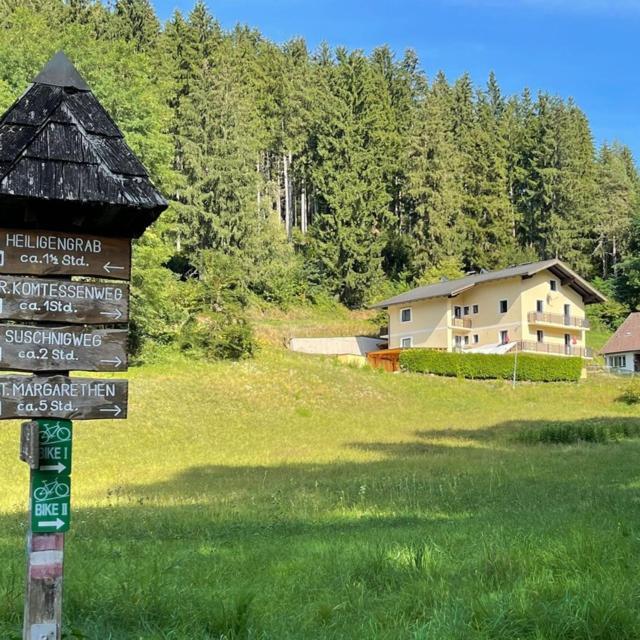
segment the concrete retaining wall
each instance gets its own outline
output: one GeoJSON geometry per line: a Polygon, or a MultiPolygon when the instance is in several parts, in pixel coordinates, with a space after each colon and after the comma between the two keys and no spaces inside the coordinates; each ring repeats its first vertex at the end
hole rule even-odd
{"type": "Polygon", "coordinates": [[[374,338],[358,336],[351,336],[347,337],[325,338],[291,338],[289,345],[289,349],[296,352],[321,355],[354,355],[363,356],[371,351],[375,351],[385,346],[386,342],[378,338],[374,338]]]}

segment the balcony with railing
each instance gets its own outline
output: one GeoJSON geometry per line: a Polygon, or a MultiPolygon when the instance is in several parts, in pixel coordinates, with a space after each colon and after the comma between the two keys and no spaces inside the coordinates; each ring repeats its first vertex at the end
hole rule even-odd
{"type": "Polygon", "coordinates": [[[589,321],[585,318],[568,315],[537,312],[528,312],[528,320],[529,324],[548,326],[558,326],[585,329],[589,329],[590,327],[589,321]]]}
{"type": "Polygon", "coordinates": [[[462,329],[472,329],[472,322],[471,318],[460,318],[454,317],[452,320],[451,325],[453,328],[462,329]]]}
{"type": "Polygon", "coordinates": [[[547,354],[573,356],[585,358],[593,358],[592,350],[590,348],[551,343],[528,341],[517,341],[517,347],[518,351],[543,353],[547,354]]]}

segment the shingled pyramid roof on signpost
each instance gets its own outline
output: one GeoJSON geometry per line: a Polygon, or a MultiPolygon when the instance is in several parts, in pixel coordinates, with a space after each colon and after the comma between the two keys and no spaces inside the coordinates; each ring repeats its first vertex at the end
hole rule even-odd
{"type": "Polygon", "coordinates": [[[127,145],[120,130],[93,94],[83,78],[64,54],[59,51],[35,79],[28,89],[0,119],[0,226],[43,226],[136,237],[167,207],[167,203],[150,181],[147,171],[127,145]]]}

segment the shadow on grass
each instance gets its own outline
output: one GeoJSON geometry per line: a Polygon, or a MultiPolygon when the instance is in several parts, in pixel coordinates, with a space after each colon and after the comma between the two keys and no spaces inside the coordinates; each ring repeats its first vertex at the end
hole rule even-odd
{"type": "Polygon", "coordinates": [[[413,433],[420,440],[398,443],[374,442],[359,442],[349,443],[349,447],[359,450],[380,453],[396,458],[422,456],[440,453],[447,449],[462,449],[468,451],[480,445],[484,446],[494,444],[496,452],[500,447],[521,443],[530,444],[568,444],[584,442],[604,443],[625,438],[636,438],[640,436],[640,417],[626,417],[606,416],[572,421],[563,420],[553,421],[546,420],[516,421],[509,421],[483,428],[475,429],[455,428],[431,430],[420,430],[413,433]],[[443,439],[451,443],[449,447],[443,444],[443,439]]]}
{"type": "MultiPolygon", "coordinates": [[[[66,619],[92,640],[187,640],[287,638],[407,638],[420,624],[436,630],[423,638],[456,638],[472,624],[487,638],[563,637],[562,632],[543,625],[539,611],[557,612],[557,629],[584,629],[570,637],[631,637],[640,627],[640,614],[614,620],[607,603],[620,602],[620,615],[633,609],[640,544],[633,532],[640,529],[636,492],[620,489],[637,475],[637,443],[622,447],[575,447],[568,453],[557,448],[509,446],[523,429],[540,430],[550,423],[542,421],[511,422],[480,430],[454,429],[415,432],[416,442],[351,443],[346,446],[384,455],[382,460],[317,464],[284,464],[274,467],[207,465],[193,467],[159,481],[138,485],[115,485],[102,495],[95,495],[96,507],[75,508],[67,544],[66,619]],[[602,611],[587,611],[577,605],[586,601],[602,603],[602,611]],[[493,601],[483,600],[487,593],[501,595],[493,601]],[[609,623],[611,635],[597,635],[609,623]]],[[[23,566],[24,513],[0,517],[0,632],[19,628],[23,566]]],[[[567,424],[618,423],[635,430],[640,418],[600,418],[567,424]]]]}

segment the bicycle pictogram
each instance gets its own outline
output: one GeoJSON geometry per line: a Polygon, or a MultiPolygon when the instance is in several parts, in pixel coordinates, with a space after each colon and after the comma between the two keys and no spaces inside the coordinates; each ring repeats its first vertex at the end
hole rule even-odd
{"type": "Polygon", "coordinates": [[[43,425],[40,430],[40,443],[44,445],[49,445],[63,443],[70,441],[71,437],[71,430],[67,427],[59,423],[61,422],[54,422],[56,423],[43,425]]]}
{"type": "Polygon", "coordinates": [[[43,482],[41,486],[36,489],[33,494],[36,501],[41,502],[65,498],[70,495],[70,486],[56,479],[48,482],[43,482]]]}

